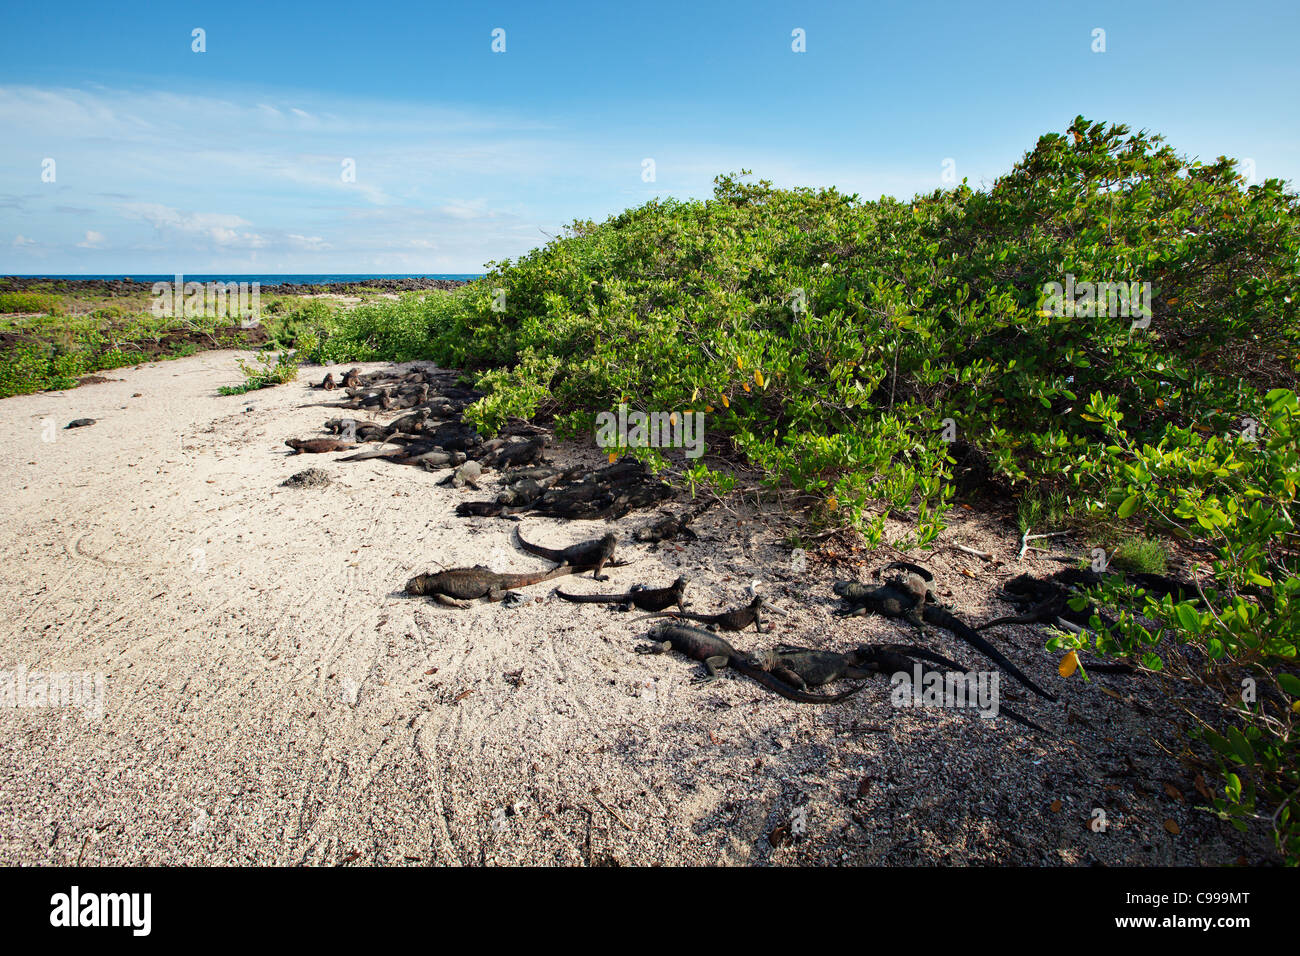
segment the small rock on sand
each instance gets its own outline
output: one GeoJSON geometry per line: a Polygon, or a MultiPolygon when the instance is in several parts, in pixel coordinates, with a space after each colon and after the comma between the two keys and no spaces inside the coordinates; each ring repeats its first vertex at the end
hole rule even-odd
{"type": "Polygon", "coordinates": [[[319,468],[311,468],[299,472],[282,482],[283,486],[293,488],[318,488],[323,487],[331,483],[331,478],[327,472],[319,468]]]}

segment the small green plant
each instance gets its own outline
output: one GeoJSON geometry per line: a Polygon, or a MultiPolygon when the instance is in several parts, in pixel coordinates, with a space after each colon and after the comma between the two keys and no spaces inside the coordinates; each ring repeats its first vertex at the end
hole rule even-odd
{"type": "Polygon", "coordinates": [[[1127,538],[1118,545],[1111,558],[1110,565],[1118,570],[1132,572],[1164,574],[1168,565],[1168,553],[1166,547],[1160,540],[1139,535],[1127,538]]]}
{"type": "Polygon", "coordinates": [[[1031,490],[1022,495],[1017,505],[1017,526],[1022,534],[1026,534],[1042,526],[1043,510],[1043,502],[1037,490],[1031,490]]]}
{"type": "Polygon", "coordinates": [[[1054,530],[1062,528],[1069,516],[1069,502],[1065,492],[1059,489],[1055,489],[1048,496],[1045,503],[1045,513],[1047,525],[1054,530]]]}
{"type": "Polygon", "coordinates": [[[295,380],[298,374],[298,365],[292,354],[286,350],[280,352],[273,363],[270,352],[264,352],[259,355],[256,366],[240,358],[239,364],[241,372],[246,376],[246,381],[240,385],[219,387],[218,392],[222,395],[237,395],[295,380]]]}

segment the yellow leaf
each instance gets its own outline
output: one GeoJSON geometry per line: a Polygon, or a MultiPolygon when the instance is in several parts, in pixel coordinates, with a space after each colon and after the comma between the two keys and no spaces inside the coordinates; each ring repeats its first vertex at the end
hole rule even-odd
{"type": "Polygon", "coordinates": [[[697,400],[699,392],[698,387],[693,390],[691,402],[693,403],[697,400]]]}
{"type": "Polygon", "coordinates": [[[750,387],[748,383],[742,383],[743,390],[747,393],[751,391],[750,387]]]}
{"type": "Polygon", "coordinates": [[[729,400],[727,396],[723,394],[722,399],[723,406],[726,408],[729,408],[729,400]]]}
{"type": "Polygon", "coordinates": [[[737,356],[737,364],[738,368],[743,370],[744,366],[744,362],[743,357],[737,356]]]}
{"type": "Polygon", "coordinates": [[[756,383],[760,388],[765,386],[764,378],[760,370],[755,370],[754,376],[756,383]]]}
{"type": "Polygon", "coordinates": [[[714,410],[713,406],[709,405],[705,407],[704,411],[707,413],[712,413],[714,410]]]}
{"type": "Polygon", "coordinates": [[[826,506],[828,511],[836,511],[838,507],[838,501],[836,497],[832,496],[826,499],[826,506]]]}
{"type": "Polygon", "coordinates": [[[1058,666],[1059,675],[1063,677],[1068,677],[1072,675],[1079,666],[1079,659],[1076,651],[1071,651],[1065,655],[1058,666]]]}
{"type": "Polygon", "coordinates": [[[608,456],[608,461],[613,464],[617,458],[617,452],[610,452],[608,456]]]}
{"type": "Polygon", "coordinates": [[[677,414],[678,413],[674,412],[670,414],[669,420],[669,424],[676,427],[677,421],[677,414]]]}

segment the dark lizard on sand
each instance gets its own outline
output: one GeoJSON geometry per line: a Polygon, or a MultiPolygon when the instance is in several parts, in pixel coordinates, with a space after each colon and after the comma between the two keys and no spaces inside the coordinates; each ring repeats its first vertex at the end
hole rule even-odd
{"type": "MultiPolygon", "coordinates": [[[[833,587],[834,593],[844,601],[846,606],[840,613],[854,615],[870,611],[885,616],[915,620],[913,614],[916,609],[916,594],[893,582],[877,587],[850,581],[837,581],[833,587]]],[[[1055,696],[1041,688],[975,630],[956,617],[948,609],[936,604],[925,604],[922,613],[923,621],[945,628],[1004,668],[1022,684],[1049,700],[1056,700],[1055,696]]]]}
{"type": "Polygon", "coordinates": [[[677,514],[667,513],[652,523],[637,529],[633,536],[634,540],[641,543],[657,543],[674,539],[679,536],[687,540],[696,540],[698,536],[689,526],[715,503],[717,499],[712,499],[691,510],[684,510],[677,514]]]}
{"type": "Polygon", "coordinates": [[[496,573],[480,565],[469,568],[460,568],[412,577],[405,585],[406,593],[413,596],[430,596],[439,603],[451,607],[466,608],[471,600],[485,597],[489,603],[504,600],[507,591],[543,582],[561,576],[575,573],[578,569],[565,565],[546,571],[524,574],[496,573]]]}
{"type": "Polygon", "coordinates": [[[668,617],[692,620],[729,631],[740,631],[752,624],[758,632],[762,633],[762,627],[760,613],[765,601],[761,595],[756,595],[748,605],[716,614],[704,614],[682,611],[674,612],[666,611],[646,617],[668,617]]]}
{"type": "Polygon", "coordinates": [[[836,703],[856,693],[860,687],[832,696],[815,695],[796,689],[765,671],[752,656],[738,651],[718,635],[693,627],[675,624],[664,624],[657,627],[650,635],[656,642],[648,647],[638,648],[638,653],[663,653],[674,650],[704,664],[708,675],[697,682],[708,682],[717,678],[719,668],[730,667],[747,676],[780,695],[794,701],[810,703],[836,703]]]}
{"type": "Polygon", "coordinates": [[[357,446],[353,443],[345,442],[332,439],[311,439],[307,440],[289,439],[284,443],[294,450],[294,454],[309,453],[323,453],[350,450],[357,446]]]}
{"type": "Polygon", "coordinates": [[[687,582],[686,577],[678,577],[671,586],[659,588],[649,588],[642,585],[635,585],[631,591],[622,594],[602,595],[584,595],[570,594],[557,589],[557,596],[567,601],[578,603],[614,603],[632,606],[645,611],[661,611],[675,604],[680,610],[685,611],[684,592],[687,582]]]}
{"type": "Polygon", "coordinates": [[[516,527],[516,535],[520,545],[525,551],[558,563],[572,566],[577,571],[592,570],[594,580],[607,580],[609,576],[600,574],[605,566],[617,566],[621,563],[612,560],[618,539],[614,533],[608,533],[601,538],[579,543],[562,549],[552,549],[529,543],[522,536],[520,530],[516,527]]]}
{"type": "Polygon", "coordinates": [[[891,584],[906,591],[913,599],[913,606],[904,615],[917,624],[921,623],[923,610],[927,602],[935,603],[936,597],[934,589],[934,574],[927,569],[907,561],[895,561],[876,572],[876,578],[891,570],[901,570],[907,572],[892,579],[891,584]]]}

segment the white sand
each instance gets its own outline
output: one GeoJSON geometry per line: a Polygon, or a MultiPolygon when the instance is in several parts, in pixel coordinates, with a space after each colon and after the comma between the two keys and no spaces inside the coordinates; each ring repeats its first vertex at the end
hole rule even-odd
{"type": "MultiPolygon", "coordinates": [[[[454,504],[483,494],[434,486],[439,476],[381,461],[335,464],[338,455],[287,456],[286,437],[311,437],[337,412],[302,406],[338,395],[309,390],[304,381],[247,395],[221,398],[214,390],[239,380],[234,352],[215,352],[103,374],[119,381],[0,401],[9,451],[0,465],[0,668],[103,672],[107,683],[102,720],[73,708],[0,709],[0,864],[1231,862],[1242,850],[1208,815],[1190,809],[1194,796],[1192,774],[1148,740],[1147,726],[1174,740],[1171,723],[1137,716],[1096,689],[1100,682],[1150,701],[1152,683],[1096,681],[1091,688],[1056,677],[1040,636],[1026,630],[998,640],[1038,680],[1062,689],[1062,703],[1039,705],[1008,681],[1003,699],[1064,733],[1043,741],[1004,719],[891,709],[883,680],[835,709],[789,703],[736,676],[695,686],[700,667],[677,656],[633,653],[647,626],[602,606],[570,605],[550,596],[550,583],[520,606],[448,610],[398,593],[410,574],[484,562],[497,571],[539,569],[547,565],[511,544],[514,522],[453,517],[454,504]],[[291,490],[279,486],[292,473],[314,466],[328,470],[335,482],[324,489],[291,490]],[[1111,827],[1103,835],[1087,831],[1093,807],[1105,807],[1111,827]],[[1181,802],[1163,794],[1164,780],[1192,795],[1181,802]],[[773,847],[769,834],[791,828],[791,845],[773,847]],[[63,431],[71,418],[97,417],[96,425],[63,431]],[[52,420],[54,441],[43,441],[43,421],[52,420]]],[[[814,561],[801,573],[779,545],[782,528],[717,507],[699,523],[704,540],[661,550],[628,546],[635,563],[603,583],[561,578],[567,590],[620,590],[688,574],[695,610],[735,606],[754,577],[790,616],[770,619],[777,633],[736,637],[738,646],[765,646],[778,640],[842,649],[867,638],[918,640],[911,629],[880,620],[835,620],[830,614],[831,571],[814,561]]],[[[957,598],[975,600],[979,614],[1006,613],[987,601],[997,581],[1023,569],[1012,562],[995,571],[977,560],[941,550],[931,562],[957,598]]],[[[523,527],[535,541],[564,544],[597,535],[605,524],[524,518],[523,527]]],[[[944,537],[1015,554],[1012,536],[969,522],[944,537]]],[[[970,663],[979,658],[949,638],[929,638],[937,649],[970,663]]],[[[646,518],[631,515],[619,528],[629,531],[646,518]]]]}

